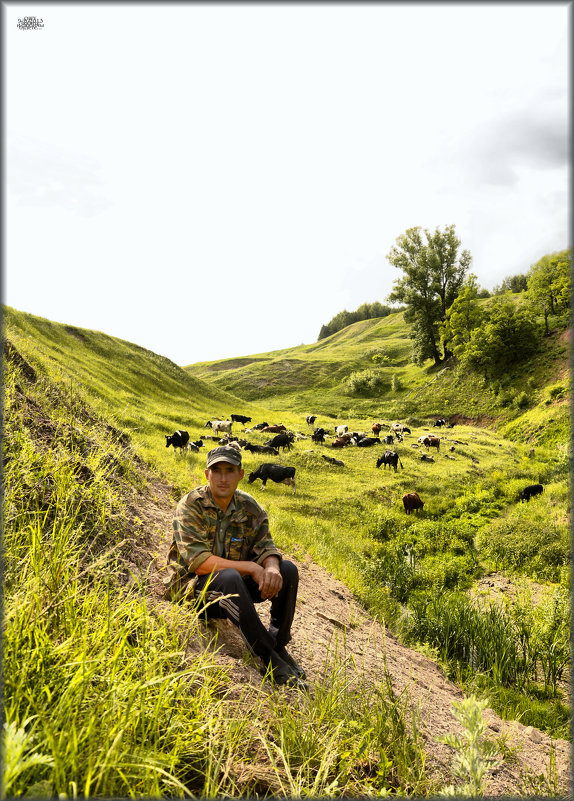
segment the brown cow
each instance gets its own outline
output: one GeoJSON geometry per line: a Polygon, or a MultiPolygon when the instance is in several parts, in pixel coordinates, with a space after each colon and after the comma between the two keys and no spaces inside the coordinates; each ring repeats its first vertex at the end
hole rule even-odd
{"type": "Polygon", "coordinates": [[[381,424],[379,423],[374,423],[372,427],[372,431],[375,436],[379,435],[382,428],[381,424]]]}
{"type": "Polygon", "coordinates": [[[424,503],[416,492],[411,492],[404,495],[402,499],[406,514],[410,514],[411,510],[423,509],[424,503]]]}
{"type": "Polygon", "coordinates": [[[349,440],[342,437],[336,437],[332,442],[332,447],[339,448],[345,447],[345,446],[349,445],[349,440]]]}
{"type": "Polygon", "coordinates": [[[281,432],[286,431],[286,427],[283,425],[270,425],[272,426],[267,426],[261,430],[262,434],[267,432],[271,433],[275,433],[277,434],[281,432]]]}
{"type": "Polygon", "coordinates": [[[440,438],[430,435],[423,438],[422,442],[428,450],[431,446],[437,449],[438,453],[440,449],[440,438]]]}

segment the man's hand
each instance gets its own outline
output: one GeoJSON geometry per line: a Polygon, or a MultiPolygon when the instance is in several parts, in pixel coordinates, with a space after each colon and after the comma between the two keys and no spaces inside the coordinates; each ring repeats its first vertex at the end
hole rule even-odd
{"type": "Polygon", "coordinates": [[[275,597],[282,588],[283,580],[280,571],[278,560],[274,557],[269,557],[265,561],[265,567],[257,566],[259,568],[253,576],[254,579],[257,583],[263,600],[275,597]]]}

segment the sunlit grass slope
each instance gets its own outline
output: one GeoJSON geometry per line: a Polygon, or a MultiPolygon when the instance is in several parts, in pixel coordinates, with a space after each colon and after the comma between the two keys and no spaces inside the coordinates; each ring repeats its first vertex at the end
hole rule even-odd
{"type": "MultiPolygon", "coordinates": [[[[402,418],[412,416],[421,419],[433,416],[457,417],[486,424],[503,424],[540,405],[538,416],[552,424],[557,438],[567,439],[569,423],[567,409],[569,393],[569,341],[561,329],[544,339],[539,352],[533,359],[517,366],[513,372],[495,381],[459,368],[455,363],[436,368],[430,361],[419,367],[411,362],[412,343],[403,313],[396,313],[384,318],[357,322],[316,343],[234,359],[193,364],[185,368],[187,372],[225,391],[229,391],[254,403],[304,415],[312,413],[340,417],[402,418]],[[374,371],[380,382],[376,389],[357,391],[349,386],[348,377],[365,371],[374,371]],[[562,383],[562,390],[550,397],[547,390],[550,385],[562,383]]],[[[539,439],[535,431],[529,431],[529,436],[539,439]]]]}
{"type": "MultiPolygon", "coordinates": [[[[292,450],[270,458],[244,453],[245,477],[261,462],[270,461],[296,466],[297,494],[282,485],[243,484],[268,510],[273,534],[278,546],[297,557],[309,555],[339,578],[376,614],[391,625],[402,619],[405,606],[429,598],[466,590],[483,571],[493,567],[517,571],[537,579],[564,583],[569,551],[569,470],[566,428],[553,430],[548,446],[536,428],[545,415],[562,414],[569,379],[554,366],[540,367],[542,379],[555,382],[531,389],[538,405],[527,411],[515,410],[508,425],[525,424],[512,442],[493,429],[467,423],[441,432],[441,449],[432,463],[423,461],[415,439],[429,430],[428,412],[432,398],[418,410],[416,392],[437,392],[422,387],[438,375],[409,365],[404,324],[392,316],[381,321],[363,321],[308,349],[309,365],[321,368],[326,387],[334,364],[333,347],[342,361],[346,352],[358,357],[362,347],[384,352],[379,331],[388,329],[387,343],[395,343],[392,357],[417,378],[409,420],[413,434],[396,447],[403,465],[396,473],[375,466],[380,449],[349,448],[341,451],[303,439],[296,442],[292,450]],[[426,503],[422,514],[406,516],[400,502],[404,491],[417,491],[426,503]],[[545,485],[544,494],[522,507],[517,502],[521,487],[539,482],[545,485]],[[489,534],[491,529],[504,545],[507,536],[508,548],[492,549],[489,534]],[[340,457],[343,467],[329,464],[322,455],[340,457]],[[412,554],[416,566],[405,562],[405,553],[412,554]],[[356,325],[362,345],[357,346],[353,330],[356,325]],[[378,329],[376,348],[369,338],[378,329]],[[325,361],[311,359],[314,349],[325,361]]],[[[253,416],[253,422],[281,423],[308,436],[304,413],[318,413],[317,424],[332,429],[335,422],[347,423],[351,430],[367,430],[378,415],[353,409],[339,415],[329,400],[319,409],[323,392],[303,369],[307,389],[318,404],[311,408],[283,403],[281,395],[245,402],[149,351],[114,338],[53,323],[8,309],[5,318],[5,336],[42,379],[58,384],[62,393],[85,398],[102,417],[129,434],[132,445],[154,470],[166,476],[174,487],[174,498],[204,481],[205,452],[177,455],[165,446],[164,435],[178,428],[189,429],[192,439],[209,432],[204,423],[211,417],[228,418],[233,411],[253,416]]],[[[450,386],[458,391],[458,414],[472,399],[462,376],[450,386]]],[[[550,731],[559,731],[564,722],[542,722],[550,731]]],[[[274,376],[274,360],[284,360],[284,350],[270,360],[269,373],[274,376]]],[[[264,442],[266,434],[249,434],[251,442],[264,442]]],[[[488,414],[508,408],[492,402],[488,414]]],[[[336,402],[337,390],[327,388],[326,395],[336,402]]],[[[435,386],[450,375],[438,376],[435,386]]]]}

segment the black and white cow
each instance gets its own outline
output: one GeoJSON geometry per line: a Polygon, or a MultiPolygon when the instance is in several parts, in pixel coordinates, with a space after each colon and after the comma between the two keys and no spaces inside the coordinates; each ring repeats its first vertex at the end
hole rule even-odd
{"type": "Polygon", "coordinates": [[[205,427],[211,427],[214,433],[220,433],[231,435],[232,431],[232,421],[211,420],[206,423],[205,427]]]}
{"type": "Polygon", "coordinates": [[[319,443],[324,443],[324,439],[326,432],[325,428],[319,427],[314,430],[311,438],[314,442],[319,443]]]}
{"type": "Polygon", "coordinates": [[[252,483],[257,479],[261,479],[263,488],[265,490],[267,480],[271,480],[277,483],[284,483],[292,486],[294,495],[296,490],[295,483],[295,475],[296,469],[293,467],[268,463],[264,463],[258,467],[255,471],[249,474],[248,483],[252,483]]]}
{"type": "Polygon", "coordinates": [[[264,454],[275,455],[279,455],[279,451],[271,446],[265,445],[257,445],[249,443],[243,446],[245,450],[255,453],[264,454]]]}
{"type": "Polygon", "coordinates": [[[175,452],[178,448],[181,453],[185,447],[186,448],[189,442],[189,433],[184,430],[177,430],[171,436],[165,435],[166,441],[166,447],[173,446],[175,452]]]}
{"type": "Polygon", "coordinates": [[[309,415],[306,417],[306,421],[308,425],[313,425],[318,416],[315,415],[309,415]]]}
{"type": "Polygon", "coordinates": [[[253,430],[261,430],[267,427],[268,427],[269,424],[266,422],[261,422],[263,423],[259,423],[253,426],[253,430]]]}

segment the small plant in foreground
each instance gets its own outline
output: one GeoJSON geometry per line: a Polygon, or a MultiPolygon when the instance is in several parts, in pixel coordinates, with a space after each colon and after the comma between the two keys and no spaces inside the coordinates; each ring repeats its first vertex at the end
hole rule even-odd
{"type": "Polygon", "coordinates": [[[484,787],[483,782],[486,772],[498,766],[501,762],[496,756],[496,745],[483,737],[486,725],[482,717],[482,712],[488,704],[488,700],[478,700],[473,694],[460,702],[453,703],[454,713],[464,728],[463,736],[449,734],[439,738],[440,742],[450,745],[457,750],[454,763],[454,774],[465,782],[460,789],[450,785],[442,791],[441,795],[450,796],[459,795],[476,797],[484,795],[484,787]]]}

